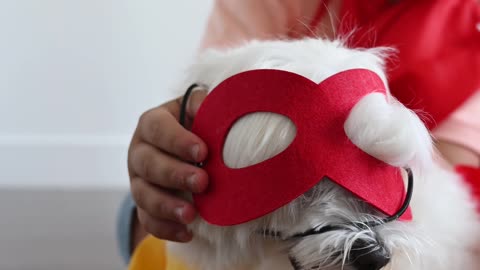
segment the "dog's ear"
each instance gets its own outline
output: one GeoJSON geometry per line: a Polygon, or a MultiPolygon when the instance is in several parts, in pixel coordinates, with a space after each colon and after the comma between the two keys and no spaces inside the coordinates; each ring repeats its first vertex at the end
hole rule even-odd
{"type": "Polygon", "coordinates": [[[432,161],[432,141],[429,133],[424,124],[415,113],[407,108],[391,96],[388,97],[381,93],[372,93],[362,98],[352,109],[344,125],[345,132],[352,142],[365,152],[393,166],[404,166],[420,168],[426,168],[432,161]]]}

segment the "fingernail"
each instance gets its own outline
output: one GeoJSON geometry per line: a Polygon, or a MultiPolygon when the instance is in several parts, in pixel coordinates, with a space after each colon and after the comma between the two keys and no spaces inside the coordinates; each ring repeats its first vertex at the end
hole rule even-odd
{"type": "Polygon", "coordinates": [[[176,239],[181,242],[186,242],[190,240],[191,236],[188,232],[184,231],[181,231],[176,234],[176,239]]]}
{"type": "Polygon", "coordinates": [[[187,183],[190,190],[194,192],[197,191],[197,175],[195,174],[190,175],[187,179],[187,183]]]}
{"type": "Polygon", "coordinates": [[[176,218],[182,222],[184,222],[184,216],[183,218],[184,211],[184,207],[182,206],[183,207],[178,207],[174,210],[175,214],[176,218]]]}
{"type": "Polygon", "coordinates": [[[200,147],[198,144],[195,144],[191,149],[191,154],[194,161],[198,161],[198,158],[200,147]]]}

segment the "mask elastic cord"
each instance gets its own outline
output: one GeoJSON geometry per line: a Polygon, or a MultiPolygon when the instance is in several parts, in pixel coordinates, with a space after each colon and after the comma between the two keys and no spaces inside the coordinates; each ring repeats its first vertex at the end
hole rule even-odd
{"type": "Polygon", "coordinates": [[[381,223],[386,223],[397,220],[398,219],[406,212],[410,204],[413,193],[414,179],[412,170],[409,168],[403,168],[406,170],[408,177],[408,183],[406,195],[405,199],[402,206],[398,212],[397,210],[397,213],[393,215],[383,219],[381,223]]]}
{"type": "Polygon", "coordinates": [[[185,127],[186,119],[186,109],[188,102],[188,100],[193,90],[194,89],[200,85],[196,84],[192,84],[187,90],[183,98],[181,105],[179,120],[179,123],[184,127],[185,127]]]}

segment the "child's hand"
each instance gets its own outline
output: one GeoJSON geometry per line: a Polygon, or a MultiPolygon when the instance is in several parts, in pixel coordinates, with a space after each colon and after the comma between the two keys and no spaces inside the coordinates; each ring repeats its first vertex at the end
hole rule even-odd
{"type": "MultiPolygon", "coordinates": [[[[137,127],[132,139],[128,155],[128,164],[131,186],[131,192],[137,206],[138,219],[146,231],[161,239],[185,242],[190,240],[191,236],[184,225],[193,221],[196,213],[192,204],[180,197],[176,191],[182,190],[196,193],[204,191],[208,183],[208,177],[205,171],[188,163],[203,161],[207,155],[207,147],[201,139],[181,126],[178,121],[179,117],[181,97],[146,112],[141,116],[137,127]]],[[[207,95],[206,91],[197,91],[192,93],[187,106],[187,115],[191,120],[196,113],[201,103],[207,95]]]]}

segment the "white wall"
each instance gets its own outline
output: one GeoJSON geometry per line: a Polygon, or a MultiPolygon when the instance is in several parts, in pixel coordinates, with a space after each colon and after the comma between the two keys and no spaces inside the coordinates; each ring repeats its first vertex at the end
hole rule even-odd
{"type": "Polygon", "coordinates": [[[172,85],[196,50],[213,1],[100,0],[0,0],[0,186],[37,187],[126,187],[128,183],[126,168],[126,151],[131,134],[140,113],[173,97],[172,85]]]}

